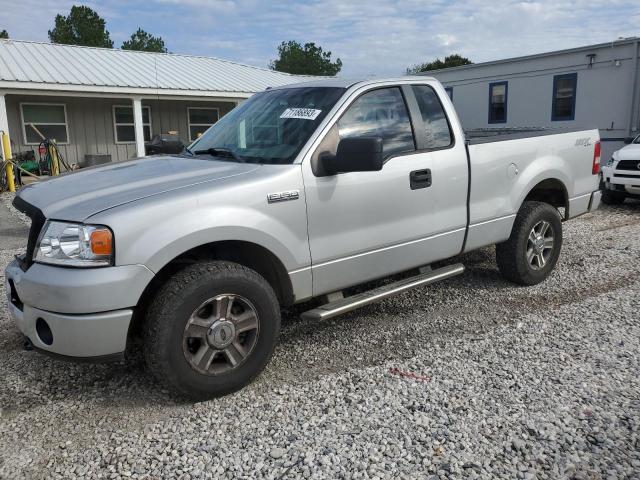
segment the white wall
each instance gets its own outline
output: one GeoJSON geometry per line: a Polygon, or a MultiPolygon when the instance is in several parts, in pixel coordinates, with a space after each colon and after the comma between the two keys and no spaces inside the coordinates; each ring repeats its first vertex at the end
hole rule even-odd
{"type": "MultiPolygon", "coordinates": [[[[582,51],[496,63],[429,72],[446,86],[453,87],[453,102],[465,129],[529,127],[558,128],[599,128],[602,139],[627,137],[629,128],[632,135],[640,130],[640,73],[634,72],[635,43],[627,43],[582,51]],[[571,121],[552,121],[551,117],[554,75],[577,73],[576,102],[575,120],[571,121]],[[508,80],[507,122],[500,124],[488,124],[489,83],[508,80]],[[637,89],[633,123],[629,123],[633,88],[637,89]],[[593,66],[589,67],[588,53],[596,53],[593,66]]],[[[612,152],[623,144],[619,141],[611,142],[604,141],[603,146],[603,161],[607,160],[612,152]]]]}

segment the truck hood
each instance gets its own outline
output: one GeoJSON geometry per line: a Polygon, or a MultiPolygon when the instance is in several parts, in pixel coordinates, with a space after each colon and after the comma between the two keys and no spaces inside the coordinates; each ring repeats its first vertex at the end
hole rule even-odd
{"type": "Polygon", "coordinates": [[[144,198],[206,182],[211,182],[248,173],[260,167],[255,164],[244,164],[235,162],[215,160],[206,157],[168,156],[153,156],[96,167],[92,167],[29,185],[19,191],[18,196],[28,203],[40,209],[46,218],[63,220],[82,221],[99,212],[144,198]]]}
{"type": "Polygon", "coordinates": [[[620,149],[617,153],[617,160],[640,160],[640,144],[630,144],[620,149]]]}

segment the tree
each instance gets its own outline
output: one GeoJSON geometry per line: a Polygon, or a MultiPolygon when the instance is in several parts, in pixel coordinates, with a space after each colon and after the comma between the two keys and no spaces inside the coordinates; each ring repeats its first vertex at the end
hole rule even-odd
{"type": "Polygon", "coordinates": [[[278,46],[278,52],[279,58],[271,62],[270,68],[277,71],[295,74],[335,76],[342,69],[342,62],[338,57],[334,63],[331,60],[331,51],[324,52],[320,46],[316,46],[313,42],[304,44],[304,47],[299,43],[295,41],[289,41],[283,42],[278,46]]]}
{"type": "Polygon", "coordinates": [[[1,30],[0,33],[0,39],[9,39],[9,35],[7,31],[8,30],[1,30]]]}
{"type": "Polygon", "coordinates": [[[458,54],[453,54],[444,58],[444,62],[438,58],[434,61],[428,63],[418,64],[406,69],[406,74],[412,74],[427,71],[472,64],[473,63],[469,59],[458,54]]]}
{"type": "Polygon", "coordinates": [[[167,53],[167,49],[165,46],[164,40],[160,37],[156,37],[145,31],[139,28],[133,35],[132,33],[130,40],[124,41],[121,47],[124,50],[131,50],[153,52],[167,53]]]}
{"type": "Polygon", "coordinates": [[[113,43],[107,30],[105,20],[100,17],[95,11],[88,7],[84,6],[72,6],[68,16],[56,15],[54,29],[47,32],[52,43],[113,48],[113,43]]]}

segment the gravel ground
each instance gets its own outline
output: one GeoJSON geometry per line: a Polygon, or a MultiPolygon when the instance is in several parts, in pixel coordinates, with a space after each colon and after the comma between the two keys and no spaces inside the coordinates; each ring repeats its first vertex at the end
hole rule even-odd
{"type": "Polygon", "coordinates": [[[26,225],[30,225],[30,221],[28,217],[21,212],[13,208],[11,204],[14,198],[15,194],[14,193],[0,193],[0,204],[4,206],[12,217],[20,221],[26,225]]]}
{"type": "MultiPolygon", "coordinates": [[[[197,404],[178,403],[148,377],[140,364],[91,365],[63,363],[20,348],[20,335],[9,319],[3,302],[0,310],[0,478],[408,478],[640,479],[640,202],[628,202],[617,208],[608,207],[565,224],[565,243],[558,268],[549,280],[533,288],[514,287],[499,276],[490,247],[459,258],[469,268],[464,275],[437,285],[416,290],[332,320],[317,323],[300,321],[296,309],[285,312],[281,343],[271,364],[255,383],[232,396],[197,404]]],[[[0,268],[18,251],[0,249],[0,268]]]]}

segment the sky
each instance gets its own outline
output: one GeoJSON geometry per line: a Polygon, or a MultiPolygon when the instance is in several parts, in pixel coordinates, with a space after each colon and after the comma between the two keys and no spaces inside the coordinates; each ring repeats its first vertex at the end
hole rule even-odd
{"type": "Polygon", "coordinates": [[[578,0],[526,1],[436,0],[432,1],[354,0],[265,1],[253,0],[110,0],[86,2],[59,0],[55,2],[35,0],[0,0],[0,30],[7,29],[12,39],[46,41],[57,13],[68,14],[72,5],[84,4],[96,10],[105,20],[115,46],[119,47],[139,27],[163,38],[170,52],[175,53],[211,56],[263,67],[276,57],[278,45],[283,41],[314,42],[343,60],[342,77],[364,77],[402,75],[409,66],[458,52],[475,62],[487,61],[611,41],[621,37],[640,36],[640,0],[599,2],[578,0]]]}

